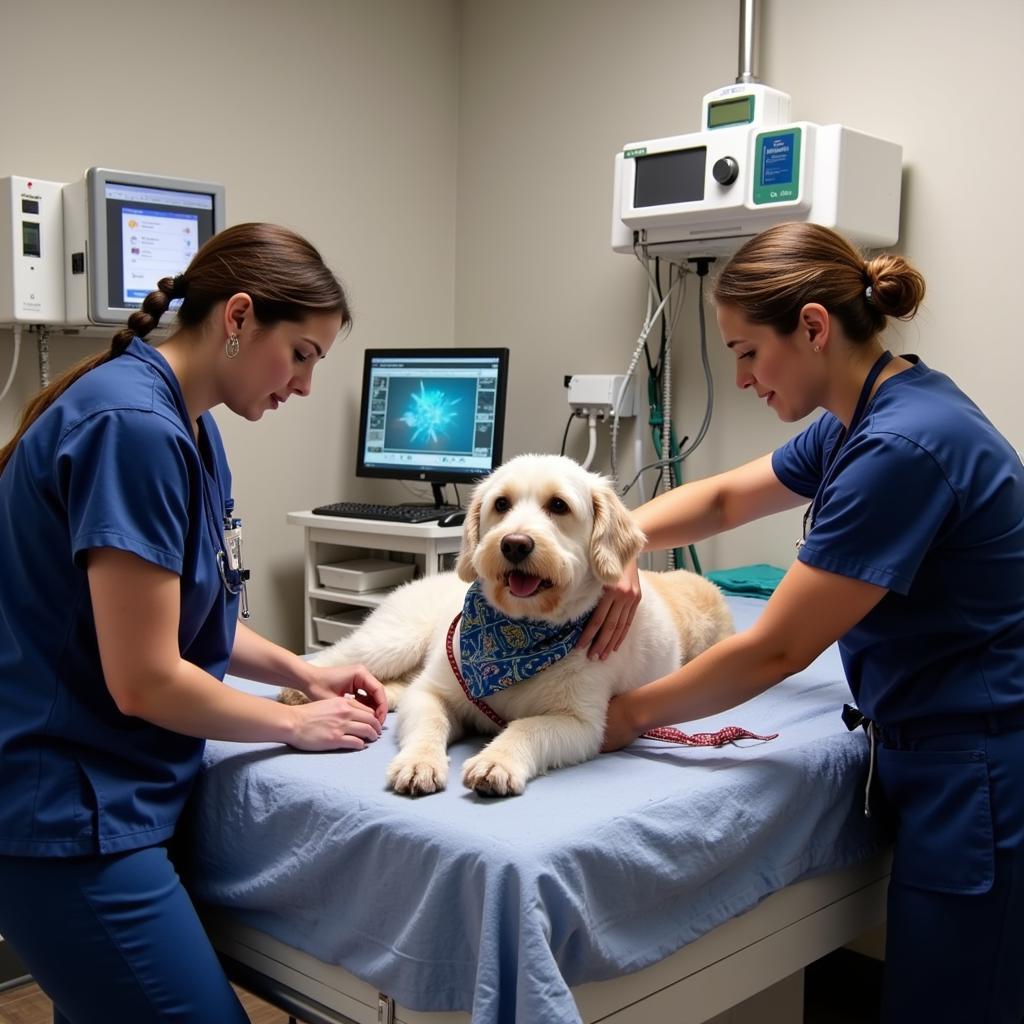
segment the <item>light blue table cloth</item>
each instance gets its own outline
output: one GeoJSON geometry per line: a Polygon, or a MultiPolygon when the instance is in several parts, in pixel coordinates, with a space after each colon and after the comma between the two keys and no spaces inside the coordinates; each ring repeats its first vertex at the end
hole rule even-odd
{"type": "MultiPolygon", "coordinates": [[[[862,813],[867,751],[863,732],[848,733],[840,718],[841,705],[851,697],[834,647],[805,671],[729,713],[680,726],[690,733],[732,724],[780,737],[768,743],[749,741],[719,749],[682,747],[648,740],[532,781],[522,797],[500,800],[481,798],[461,787],[461,766],[484,742],[476,737],[453,745],[449,790],[415,800],[386,790],[385,767],[397,750],[392,718],[379,741],[359,753],[309,754],[270,744],[211,742],[187,820],[190,888],[199,900],[232,910],[238,921],[327,962],[338,964],[414,1010],[471,1010],[474,1024],[531,1024],[580,1020],[569,987],[632,972],[656,962],[795,880],[867,859],[884,845],[862,813]]],[[[731,597],[737,629],[749,624],[765,606],[759,599],[731,597]]]]}

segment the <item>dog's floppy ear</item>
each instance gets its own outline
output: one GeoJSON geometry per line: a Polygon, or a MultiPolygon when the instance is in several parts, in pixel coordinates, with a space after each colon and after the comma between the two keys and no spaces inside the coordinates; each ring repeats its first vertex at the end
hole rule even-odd
{"type": "Polygon", "coordinates": [[[473,492],[464,523],[461,546],[456,565],[456,573],[464,582],[471,583],[478,577],[472,561],[475,550],[479,542],[479,534],[480,514],[485,483],[481,481],[473,492]]]}
{"type": "Polygon", "coordinates": [[[626,563],[641,551],[646,539],[642,531],[638,528],[627,510],[610,486],[603,483],[595,487],[592,496],[594,522],[590,547],[591,566],[598,579],[605,583],[616,583],[623,573],[626,563]]]}

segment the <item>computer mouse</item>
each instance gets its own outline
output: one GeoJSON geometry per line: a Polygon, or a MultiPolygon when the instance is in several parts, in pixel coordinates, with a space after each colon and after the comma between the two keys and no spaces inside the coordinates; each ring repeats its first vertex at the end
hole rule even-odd
{"type": "Polygon", "coordinates": [[[466,514],[464,510],[456,510],[446,514],[438,521],[437,525],[441,527],[454,527],[463,525],[466,514]]]}

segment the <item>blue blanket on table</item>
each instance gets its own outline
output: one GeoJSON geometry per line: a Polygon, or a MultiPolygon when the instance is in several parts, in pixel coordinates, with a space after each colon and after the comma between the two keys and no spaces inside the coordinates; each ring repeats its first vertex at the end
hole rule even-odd
{"type": "MultiPolygon", "coordinates": [[[[471,1010],[474,1024],[531,1024],[580,1020],[569,986],[615,977],[651,965],[795,880],[860,861],[882,848],[861,811],[867,752],[863,732],[848,733],[838,714],[849,696],[836,648],[829,649],[806,670],[728,714],[682,725],[687,732],[710,731],[729,724],[780,736],[772,742],[745,741],[719,749],[681,747],[651,739],[532,781],[521,798],[483,799],[461,787],[461,765],[485,740],[472,738],[454,745],[448,791],[414,800],[386,790],[385,767],[397,750],[391,721],[378,742],[358,753],[307,754],[276,745],[210,742],[189,816],[191,890],[200,901],[231,909],[240,922],[356,975],[414,1010],[471,1010]]],[[[748,625],[765,606],[759,599],[729,597],[738,630],[748,625]]]]}

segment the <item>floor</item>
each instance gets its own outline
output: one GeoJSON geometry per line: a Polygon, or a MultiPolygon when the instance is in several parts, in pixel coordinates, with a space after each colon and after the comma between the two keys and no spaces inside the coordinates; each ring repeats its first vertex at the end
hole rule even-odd
{"type": "MultiPolygon", "coordinates": [[[[0,1024],[52,1024],[52,1005],[35,984],[29,983],[0,992],[0,1024]]],[[[236,987],[239,996],[252,1024],[288,1024],[288,1015],[236,987]]]]}
{"type": "Polygon", "coordinates": [[[883,968],[882,961],[844,949],[840,949],[808,967],[805,971],[805,1013],[804,1024],[878,1024],[883,968]]]}
{"type": "MultiPolygon", "coordinates": [[[[805,1005],[804,1024],[877,1024],[881,976],[880,962],[846,950],[840,950],[810,966],[805,973],[805,1005]]],[[[30,983],[0,992],[0,1024],[52,1024],[51,1004],[36,986],[30,983]]],[[[288,1015],[235,987],[253,1024],[288,1024],[288,1015]]]]}

